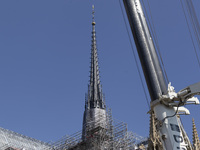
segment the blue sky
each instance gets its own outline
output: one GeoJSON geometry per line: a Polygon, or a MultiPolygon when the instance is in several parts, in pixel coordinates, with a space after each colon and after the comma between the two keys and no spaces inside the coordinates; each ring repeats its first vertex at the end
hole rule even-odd
{"type": "MultiPolygon", "coordinates": [[[[89,79],[89,69],[91,42],[91,24],[92,16],[91,14],[92,4],[95,4],[95,14],[97,37],[97,44],[99,53],[100,73],[107,106],[112,109],[113,117],[127,123],[130,130],[144,137],[148,136],[149,130],[149,116],[147,113],[149,109],[146,102],[134,59],[120,8],[119,1],[113,0],[38,0],[31,1],[23,0],[18,1],[12,0],[0,1],[0,98],[1,102],[0,109],[0,126],[7,129],[44,141],[54,141],[67,134],[71,134],[77,131],[81,130],[85,96],[89,79]]],[[[199,81],[200,70],[198,66],[181,7],[180,1],[176,0],[165,1],[155,0],[150,3],[155,26],[161,51],[169,79],[177,92],[189,85],[199,81]]],[[[189,106],[191,115],[182,117],[184,126],[191,139],[192,132],[192,118],[194,117],[200,135],[200,106],[189,106]]],[[[194,2],[198,16],[200,13],[200,9],[196,6],[200,6],[200,1],[194,0],[194,2]]]]}

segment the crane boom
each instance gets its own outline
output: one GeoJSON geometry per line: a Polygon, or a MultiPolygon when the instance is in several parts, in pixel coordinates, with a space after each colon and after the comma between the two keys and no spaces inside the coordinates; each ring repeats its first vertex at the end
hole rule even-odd
{"type": "MultiPolygon", "coordinates": [[[[194,102],[195,104],[199,104],[198,99],[193,97],[192,92],[190,97],[186,99],[186,97],[181,97],[184,99],[181,99],[180,95],[182,91],[176,93],[171,85],[171,82],[168,86],[162,70],[155,48],[145,17],[143,11],[140,0],[123,0],[127,15],[137,49],[140,60],[145,78],[151,99],[151,110],[155,112],[156,117],[159,121],[159,125],[158,127],[162,143],[165,150],[186,150],[187,145],[183,137],[180,127],[180,122],[177,117],[178,108],[182,105],[184,105],[188,102],[194,102]]],[[[200,90],[198,87],[194,89],[200,90]]],[[[197,91],[196,94],[200,94],[197,91]]],[[[180,109],[184,111],[186,109],[180,109]]],[[[197,85],[200,86],[200,84],[197,85]]]]}

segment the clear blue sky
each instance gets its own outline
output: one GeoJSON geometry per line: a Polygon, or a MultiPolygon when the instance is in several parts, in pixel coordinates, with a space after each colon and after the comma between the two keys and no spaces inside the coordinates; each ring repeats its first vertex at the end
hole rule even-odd
{"type": "MultiPolygon", "coordinates": [[[[0,108],[0,126],[7,129],[44,141],[54,141],[67,134],[71,134],[77,131],[81,130],[85,96],[89,79],[89,69],[91,41],[91,14],[92,4],[95,4],[96,18],[97,43],[99,52],[100,73],[107,106],[111,108],[113,113],[113,117],[127,123],[130,130],[142,136],[148,136],[149,130],[149,115],[147,115],[148,109],[134,59],[120,8],[119,1],[115,0],[36,0],[29,1],[24,0],[1,0],[0,5],[0,98],[1,103],[0,108]]],[[[200,81],[200,70],[198,66],[179,0],[173,0],[165,1],[155,0],[150,3],[161,51],[168,75],[169,79],[177,91],[189,85],[200,81]]],[[[192,132],[192,117],[194,117],[200,135],[200,106],[189,106],[191,115],[182,117],[184,126],[191,139],[192,132]]],[[[200,6],[200,0],[193,0],[195,6],[200,6]]],[[[200,9],[196,8],[197,14],[200,15],[200,9]]]]}

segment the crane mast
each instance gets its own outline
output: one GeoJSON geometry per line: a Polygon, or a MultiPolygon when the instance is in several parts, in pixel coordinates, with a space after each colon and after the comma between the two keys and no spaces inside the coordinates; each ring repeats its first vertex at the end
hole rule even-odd
{"type": "Polygon", "coordinates": [[[171,83],[167,83],[159,60],[155,48],[145,17],[143,11],[140,0],[123,0],[124,5],[132,32],[137,49],[140,60],[147,85],[148,89],[151,99],[151,111],[154,111],[155,115],[159,122],[158,124],[158,128],[162,143],[165,150],[187,150],[187,144],[184,140],[180,127],[180,121],[176,114],[179,113],[189,114],[189,110],[184,107],[180,107],[188,103],[193,104],[199,104],[199,100],[195,97],[192,96],[200,94],[200,82],[193,85],[189,86],[177,93],[174,91],[174,87],[171,86],[171,83]]]}

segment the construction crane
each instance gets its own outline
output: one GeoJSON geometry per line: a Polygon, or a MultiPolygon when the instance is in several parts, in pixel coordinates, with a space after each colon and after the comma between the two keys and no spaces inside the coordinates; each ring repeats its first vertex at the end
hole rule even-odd
{"type": "Polygon", "coordinates": [[[151,111],[154,111],[155,115],[158,120],[158,128],[162,143],[165,150],[187,150],[188,144],[183,137],[183,133],[181,131],[181,124],[177,115],[179,113],[185,114],[189,114],[189,110],[182,106],[189,104],[199,104],[199,100],[195,97],[192,96],[196,95],[200,95],[200,82],[187,87],[177,93],[175,91],[173,86],[171,86],[171,83],[167,83],[166,79],[163,72],[152,38],[144,15],[140,0],[123,0],[123,1],[127,15],[137,49],[140,60],[145,78],[151,99],[151,111]]]}

